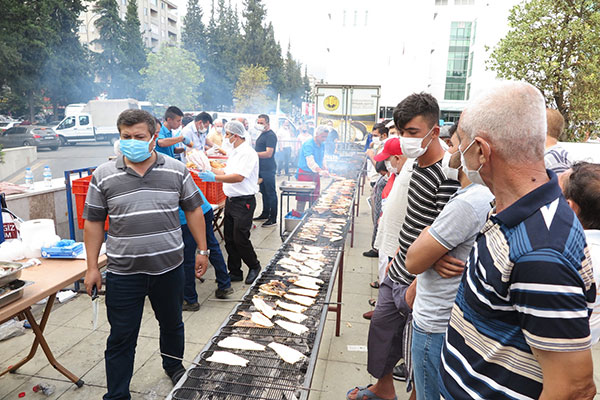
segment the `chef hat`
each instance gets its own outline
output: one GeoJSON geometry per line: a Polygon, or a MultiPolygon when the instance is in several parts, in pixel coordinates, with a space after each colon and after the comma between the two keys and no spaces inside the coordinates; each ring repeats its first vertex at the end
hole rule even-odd
{"type": "Polygon", "coordinates": [[[244,127],[242,123],[238,121],[234,120],[235,121],[230,121],[226,123],[224,127],[225,131],[238,136],[245,140],[246,136],[246,132],[244,127]]]}

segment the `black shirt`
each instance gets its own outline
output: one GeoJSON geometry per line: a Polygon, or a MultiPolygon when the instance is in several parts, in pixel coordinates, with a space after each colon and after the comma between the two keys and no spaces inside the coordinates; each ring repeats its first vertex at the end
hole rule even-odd
{"type": "Polygon", "coordinates": [[[267,150],[267,147],[273,148],[273,153],[271,157],[267,158],[259,158],[259,173],[268,172],[275,172],[276,170],[275,154],[277,146],[277,136],[273,131],[269,129],[269,130],[262,132],[256,141],[255,146],[256,152],[263,152],[267,150]]]}

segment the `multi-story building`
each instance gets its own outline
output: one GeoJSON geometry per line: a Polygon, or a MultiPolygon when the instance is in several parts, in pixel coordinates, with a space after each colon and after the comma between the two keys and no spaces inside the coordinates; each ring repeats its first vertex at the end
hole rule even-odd
{"type": "MultiPolygon", "coordinates": [[[[144,44],[153,51],[157,51],[163,44],[172,45],[177,44],[180,39],[178,9],[177,5],[168,0],[137,0],[138,10],[138,15],[144,44]]],[[[101,45],[92,42],[99,37],[99,32],[95,26],[95,22],[99,16],[94,10],[94,3],[87,1],[88,10],[80,16],[81,24],[79,28],[79,34],[80,40],[83,44],[88,46],[92,51],[101,51],[101,45]]],[[[125,19],[128,0],[117,0],[119,8],[119,14],[122,19],[125,19]]]]}
{"type": "MultiPolygon", "coordinates": [[[[309,7],[311,24],[316,27],[313,53],[323,58],[326,66],[323,76],[325,82],[335,84],[373,84],[382,86],[379,105],[392,107],[409,94],[423,91],[431,93],[438,99],[442,112],[441,117],[446,121],[455,121],[472,96],[494,83],[497,74],[486,67],[491,50],[507,32],[509,10],[522,0],[398,0],[394,1],[374,0],[366,3],[362,0],[331,0],[326,7],[321,6],[309,7]]],[[[277,25],[283,21],[275,21],[276,29],[286,29],[277,25]]]]}

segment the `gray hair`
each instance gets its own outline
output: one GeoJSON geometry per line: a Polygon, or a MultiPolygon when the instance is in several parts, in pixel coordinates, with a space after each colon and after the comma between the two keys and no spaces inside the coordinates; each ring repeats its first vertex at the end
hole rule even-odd
{"type": "Polygon", "coordinates": [[[325,132],[329,133],[330,132],[330,128],[326,125],[319,125],[315,130],[314,135],[315,137],[320,134],[325,132]]]}
{"type": "Polygon", "coordinates": [[[238,136],[242,138],[243,139],[245,139],[245,129],[242,123],[238,121],[234,120],[235,121],[230,121],[226,123],[224,127],[225,131],[238,136]]]}
{"type": "Polygon", "coordinates": [[[504,160],[525,163],[529,163],[543,160],[547,126],[545,101],[541,92],[530,84],[525,82],[504,81],[474,100],[461,115],[459,124],[462,130],[471,141],[477,136],[481,136],[492,144],[495,150],[504,160]]]}

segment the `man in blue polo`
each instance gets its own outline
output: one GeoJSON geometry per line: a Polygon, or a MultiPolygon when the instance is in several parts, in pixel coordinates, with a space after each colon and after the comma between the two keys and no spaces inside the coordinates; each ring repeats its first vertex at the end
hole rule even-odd
{"type": "Polygon", "coordinates": [[[440,390],[443,398],[522,399],[593,399],[596,393],[593,376],[589,319],[596,292],[591,263],[582,226],[562,195],[556,175],[544,166],[544,147],[546,128],[546,110],[543,95],[532,85],[521,82],[503,82],[475,101],[462,114],[457,130],[463,170],[470,181],[488,186],[495,198],[495,207],[476,239],[465,268],[451,315],[443,348],[440,370],[440,390]]]}
{"type": "Polygon", "coordinates": [[[327,139],[329,132],[329,128],[324,125],[319,125],[316,130],[314,137],[304,142],[299,153],[298,160],[298,168],[297,177],[298,181],[316,182],[315,190],[309,195],[297,196],[297,207],[298,211],[303,212],[306,206],[306,201],[314,202],[320,194],[320,175],[327,175],[328,173],[325,161],[324,162],[325,146],[324,144],[327,139]]]}
{"type": "Polygon", "coordinates": [[[176,159],[175,154],[186,152],[184,147],[176,147],[175,144],[182,143],[187,146],[191,147],[191,140],[183,135],[173,137],[172,131],[176,130],[180,127],[183,116],[183,112],[176,106],[169,106],[164,115],[164,120],[158,136],[156,150],[158,152],[176,159]]]}

